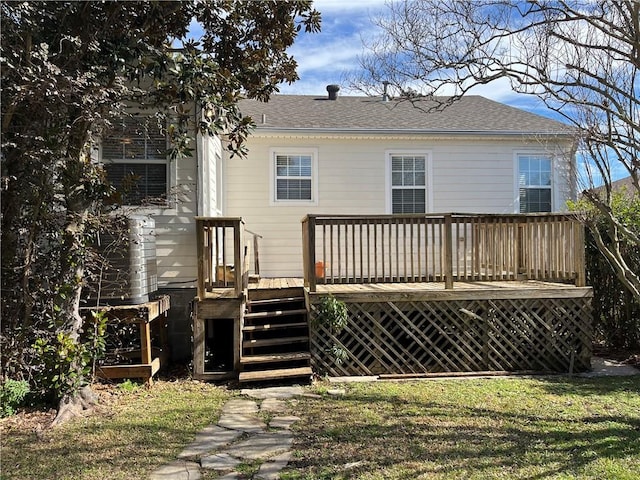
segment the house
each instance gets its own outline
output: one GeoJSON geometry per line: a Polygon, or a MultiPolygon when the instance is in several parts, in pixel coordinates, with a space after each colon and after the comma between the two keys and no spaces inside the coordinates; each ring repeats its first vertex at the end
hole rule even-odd
{"type": "MultiPolygon", "coordinates": [[[[471,271],[471,257],[480,258],[480,237],[483,251],[492,252],[492,280],[498,279],[497,270],[510,271],[508,279],[519,279],[524,267],[522,256],[537,250],[534,245],[502,250],[495,245],[520,242],[529,231],[537,245],[545,235],[580,246],[573,223],[565,228],[563,216],[550,217],[548,232],[537,222],[531,229],[513,213],[564,212],[566,201],[575,198],[573,133],[564,124],[477,96],[467,96],[443,110],[426,111],[408,102],[386,101],[380,98],[339,96],[337,86],[327,86],[328,96],[274,95],[267,104],[247,99],[240,104],[242,112],[252,117],[257,126],[247,142],[248,156],[243,159],[228,159],[221,139],[198,136],[193,157],[170,162],[160,154],[164,139],[145,114],[123,126],[122,134],[105,139],[100,152],[109,177],[117,185],[127,181],[125,173],[136,172],[138,181],[130,198],[137,211],[155,219],[158,290],[171,296],[169,323],[175,359],[191,356],[191,306],[198,286],[193,328],[196,375],[207,379],[205,364],[209,361],[209,371],[237,372],[243,361],[274,363],[283,356],[308,362],[309,355],[294,348],[271,355],[258,348],[286,342],[256,334],[274,328],[293,332],[286,343],[307,342],[307,313],[314,316],[316,284],[445,281],[449,289],[455,279],[490,278],[471,271]],[[285,297],[298,317],[282,324],[248,325],[250,318],[273,317],[261,307],[277,300],[254,293],[249,301],[242,291],[251,270],[264,279],[303,279],[309,291],[285,297]],[[145,196],[166,193],[166,202],[144,206],[145,196]],[[504,216],[485,225],[479,218],[482,214],[504,216]],[[463,212],[477,217],[441,217],[443,212],[463,212]],[[130,133],[145,132],[132,143],[130,133]],[[388,251],[388,259],[377,254],[375,250],[388,251]],[[444,259],[458,261],[454,270],[444,259]],[[454,242],[451,237],[452,221],[455,228],[454,242]],[[423,242],[430,250],[421,250],[423,242]]],[[[558,243],[534,278],[571,280],[579,276],[579,255],[569,258],[558,253],[570,244],[558,243]],[[552,277],[548,263],[562,257],[565,267],[556,266],[552,277]]],[[[358,304],[361,314],[374,319],[381,316],[358,304]]],[[[589,306],[585,302],[574,308],[577,319],[589,306]]],[[[583,288],[569,297],[588,298],[589,292],[583,288]]],[[[370,339],[372,332],[352,332],[370,339]]],[[[477,267],[487,274],[487,261],[477,267]]],[[[406,318],[420,316],[413,309],[406,318]]],[[[589,335],[580,325],[581,338],[589,335]]],[[[554,290],[561,298],[567,291],[554,290]]]]}
{"type": "Polygon", "coordinates": [[[477,213],[565,212],[567,199],[575,199],[574,167],[574,136],[564,124],[477,96],[465,97],[442,111],[426,113],[408,102],[396,102],[367,97],[340,97],[334,93],[331,97],[276,95],[267,104],[246,99],[241,106],[243,113],[250,115],[258,125],[248,141],[249,156],[245,160],[224,161],[223,211],[225,216],[243,218],[251,230],[260,234],[260,274],[271,277],[302,276],[300,221],[306,214],[397,214],[454,212],[477,213]]]}

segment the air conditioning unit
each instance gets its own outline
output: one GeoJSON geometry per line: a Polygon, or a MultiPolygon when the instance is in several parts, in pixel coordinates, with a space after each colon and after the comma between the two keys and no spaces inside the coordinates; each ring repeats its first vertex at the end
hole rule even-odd
{"type": "Polygon", "coordinates": [[[151,217],[139,215],[130,217],[117,223],[115,227],[103,231],[97,236],[95,244],[98,255],[98,267],[92,276],[90,283],[90,301],[97,302],[102,305],[130,305],[148,302],[150,295],[157,291],[157,273],[155,231],[155,222],[151,217]]]}

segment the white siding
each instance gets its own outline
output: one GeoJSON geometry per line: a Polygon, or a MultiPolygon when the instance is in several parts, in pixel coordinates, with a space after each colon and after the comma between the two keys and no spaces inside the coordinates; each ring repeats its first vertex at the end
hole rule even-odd
{"type": "MultiPolygon", "coordinates": [[[[224,215],[244,217],[247,228],[263,236],[260,242],[261,275],[267,277],[290,276],[302,276],[301,219],[307,214],[376,214],[389,213],[387,205],[388,188],[386,178],[386,153],[412,150],[430,153],[432,162],[432,205],[427,205],[428,211],[435,213],[454,212],[477,213],[515,213],[518,193],[514,179],[514,155],[516,151],[529,150],[545,152],[544,146],[534,141],[528,143],[521,139],[493,140],[480,140],[456,138],[449,140],[350,139],[340,138],[280,138],[250,137],[248,146],[250,152],[247,159],[227,160],[225,164],[225,202],[224,215]],[[296,147],[317,149],[318,175],[317,205],[289,205],[271,202],[271,150],[296,147]]],[[[569,191],[566,175],[556,175],[556,210],[562,210],[569,191]]]]}

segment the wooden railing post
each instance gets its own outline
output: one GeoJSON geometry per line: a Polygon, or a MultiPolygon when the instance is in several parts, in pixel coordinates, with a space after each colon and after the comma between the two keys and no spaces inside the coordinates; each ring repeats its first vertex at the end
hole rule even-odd
{"type": "Polygon", "coordinates": [[[305,283],[308,287],[310,292],[316,292],[317,281],[315,269],[316,257],[315,251],[316,247],[315,243],[316,217],[312,215],[308,215],[303,224],[303,228],[306,227],[303,235],[306,237],[304,246],[306,254],[306,263],[304,267],[305,277],[305,283]]]}
{"type": "Polygon", "coordinates": [[[243,227],[243,221],[240,219],[234,221],[233,229],[234,237],[233,239],[234,243],[234,256],[235,282],[235,292],[238,297],[242,295],[244,287],[245,267],[244,256],[243,227]]]}
{"type": "Polygon", "coordinates": [[[575,243],[573,247],[575,262],[575,274],[576,272],[575,285],[578,287],[582,287],[586,286],[586,277],[585,254],[585,237],[584,226],[579,220],[573,220],[574,230],[574,239],[575,243]]]}
{"type": "Polygon", "coordinates": [[[207,260],[204,253],[205,249],[204,220],[198,219],[196,221],[197,245],[197,267],[198,271],[197,288],[197,296],[201,299],[205,299],[205,261],[207,260]]]}
{"type": "Polygon", "coordinates": [[[452,223],[452,215],[447,213],[444,217],[445,238],[444,247],[445,289],[453,289],[453,246],[452,223]]]}

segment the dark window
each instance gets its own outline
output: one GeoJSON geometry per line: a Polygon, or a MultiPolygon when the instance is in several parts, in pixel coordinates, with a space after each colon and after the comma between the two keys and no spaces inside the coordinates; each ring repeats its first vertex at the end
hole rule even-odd
{"type": "Polygon", "coordinates": [[[125,118],[102,143],[102,157],[107,179],[116,189],[120,195],[122,203],[126,205],[166,204],[168,185],[166,148],[166,136],[155,120],[145,117],[125,118]]]}

